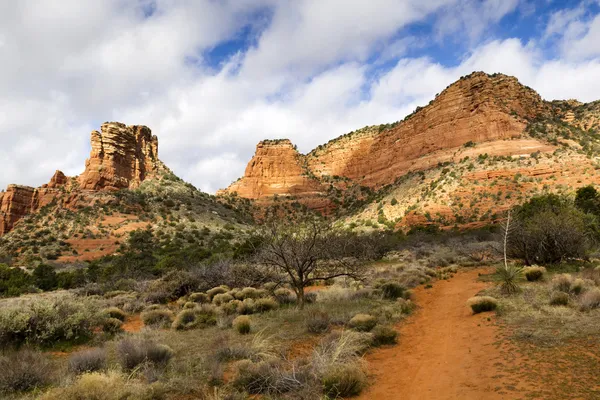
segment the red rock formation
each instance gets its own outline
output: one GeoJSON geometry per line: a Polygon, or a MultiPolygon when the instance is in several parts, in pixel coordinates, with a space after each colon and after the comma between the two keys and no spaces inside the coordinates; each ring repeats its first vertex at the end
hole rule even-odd
{"type": "Polygon", "coordinates": [[[152,136],[150,128],[143,126],[129,126],[116,122],[108,122],[103,124],[100,131],[93,131],[91,135],[91,144],[92,148],[90,157],[86,162],[85,171],[77,178],[81,189],[93,190],[134,188],[147,178],[155,176],[158,172],[167,170],[165,166],[158,158],[158,141],[156,136],[152,136]]]}
{"type": "Polygon", "coordinates": [[[91,155],[87,161],[85,170],[76,180],[78,186],[60,171],[56,171],[49,183],[37,188],[15,185],[9,185],[6,192],[0,192],[0,236],[8,233],[21,218],[55,201],[65,207],[74,207],[78,201],[85,201],[87,205],[94,201],[88,192],[93,192],[138,187],[141,182],[168,170],[158,158],[158,141],[147,126],[129,126],[116,122],[102,124],[101,132],[95,131],[91,133],[91,155]]]}
{"type": "Polygon", "coordinates": [[[536,140],[508,143],[506,140],[520,138],[527,124],[525,119],[550,113],[550,108],[535,91],[520,84],[516,78],[498,74],[474,73],[448,87],[429,104],[401,122],[387,126],[365,128],[334,140],[303,157],[294,151],[289,141],[272,148],[259,144],[256,154],[250,162],[243,177],[219,194],[238,192],[239,196],[254,199],[286,194],[309,195],[318,193],[320,186],[317,181],[327,177],[345,177],[360,185],[377,188],[390,183],[407,172],[426,169],[446,161],[453,161],[462,146],[469,142],[486,144],[470,150],[468,156],[476,156],[484,152],[501,155],[518,155],[535,151],[550,151],[555,148],[536,140]],[[494,146],[495,141],[502,145],[494,146]],[[313,177],[310,181],[305,176],[313,177]]]}
{"type": "Polygon", "coordinates": [[[219,194],[236,193],[241,197],[254,199],[276,195],[293,196],[298,195],[302,196],[316,194],[324,190],[319,181],[311,177],[309,171],[305,166],[305,159],[295,148],[289,140],[270,140],[262,141],[257,145],[255,154],[246,169],[244,177],[234,183],[225,191],[220,191],[219,194]]]}

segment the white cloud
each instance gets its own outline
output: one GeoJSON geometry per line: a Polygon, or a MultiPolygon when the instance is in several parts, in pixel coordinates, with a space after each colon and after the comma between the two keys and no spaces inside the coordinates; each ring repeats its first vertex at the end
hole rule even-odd
{"type": "Polygon", "coordinates": [[[596,20],[573,10],[553,15],[540,39],[525,43],[517,38],[499,41],[485,32],[522,3],[515,0],[458,1],[374,0],[369,2],[342,0],[298,0],[286,2],[271,0],[226,1],[158,0],[112,0],[85,3],[77,0],[27,0],[0,3],[0,132],[1,188],[10,182],[37,185],[47,182],[56,168],[73,175],[82,171],[89,149],[89,132],[105,120],[119,120],[129,124],[148,124],[159,137],[161,158],[180,176],[210,193],[241,176],[258,140],[287,136],[305,152],[327,140],[365,125],[395,121],[422,105],[460,76],[478,70],[516,75],[521,81],[539,91],[545,98],[595,99],[600,88],[600,68],[596,50],[596,20]],[[407,57],[411,50],[426,48],[435,38],[402,30],[411,23],[432,24],[437,38],[466,39],[470,44],[454,66],[445,66],[431,56],[407,57]],[[203,58],[206,51],[238,35],[241,28],[252,23],[255,43],[216,66],[203,58]],[[562,57],[548,60],[542,48],[556,42],[562,57]],[[401,58],[390,70],[380,68],[401,58]]]}

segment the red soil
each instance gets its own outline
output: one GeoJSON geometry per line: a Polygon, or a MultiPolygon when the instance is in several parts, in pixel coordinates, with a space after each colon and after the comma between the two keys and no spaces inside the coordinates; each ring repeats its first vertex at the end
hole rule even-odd
{"type": "Polygon", "coordinates": [[[359,399],[454,399],[469,400],[492,399],[514,399],[516,393],[501,392],[499,388],[503,386],[498,366],[503,362],[500,350],[494,345],[498,331],[491,313],[473,315],[465,302],[486,287],[487,283],[477,281],[478,274],[486,270],[479,269],[458,272],[450,281],[436,281],[431,289],[417,288],[414,293],[416,302],[420,307],[414,316],[397,327],[400,334],[398,346],[380,349],[366,356],[372,376],[370,388],[361,395],[359,399]]]}
{"type": "Polygon", "coordinates": [[[138,332],[142,329],[144,325],[142,320],[141,319],[140,315],[133,315],[129,317],[128,317],[126,321],[123,323],[122,328],[125,332],[134,333],[138,332]]]}

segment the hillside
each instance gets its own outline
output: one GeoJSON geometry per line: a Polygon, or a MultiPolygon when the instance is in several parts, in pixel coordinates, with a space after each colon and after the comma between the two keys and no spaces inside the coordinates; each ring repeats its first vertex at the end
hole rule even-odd
{"type": "Polygon", "coordinates": [[[237,195],[254,201],[259,208],[277,203],[301,204],[313,209],[337,215],[353,226],[363,225],[396,227],[435,223],[442,225],[477,225],[494,219],[496,214],[540,191],[569,192],[579,186],[598,182],[596,154],[600,137],[597,133],[599,110],[598,103],[583,104],[576,101],[544,101],[534,90],[519,83],[516,78],[504,75],[476,72],[450,85],[424,107],[418,107],[414,113],[395,123],[363,128],[334,139],[304,155],[297,152],[289,140],[261,141],[243,177],[226,189],[219,192],[221,196],[237,195]]]}
{"type": "Polygon", "coordinates": [[[48,184],[35,188],[18,185],[9,185],[6,191],[0,192],[0,254],[25,262],[53,260],[66,263],[89,260],[114,253],[132,231],[149,228],[164,240],[178,240],[203,246],[215,241],[234,239],[234,233],[243,230],[248,220],[239,212],[219,203],[211,196],[198,190],[174,175],[158,158],[158,140],[146,126],[128,126],[115,122],[108,122],[91,134],[91,153],[81,176],[68,177],[58,170],[48,184]]]}

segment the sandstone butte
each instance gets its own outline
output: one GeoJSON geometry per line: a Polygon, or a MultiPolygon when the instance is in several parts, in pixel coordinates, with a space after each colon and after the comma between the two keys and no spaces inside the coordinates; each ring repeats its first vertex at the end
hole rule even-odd
{"type": "Polygon", "coordinates": [[[49,183],[37,188],[18,185],[9,185],[5,192],[0,192],[0,236],[8,233],[21,218],[55,201],[60,201],[63,207],[73,207],[79,202],[94,202],[94,192],[111,191],[127,188],[136,188],[145,180],[167,170],[166,166],[158,159],[158,140],[147,126],[129,126],[116,122],[107,122],[102,125],[100,131],[91,132],[91,154],[85,165],[85,170],[80,176],[69,178],[60,171],[56,171],[49,183]],[[61,196],[67,192],[69,196],[61,196]]]}
{"type": "Polygon", "coordinates": [[[457,149],[468,143],[489,143],[493,145],[482,147],[490,155],[516,155],[529,154],[536,151],[547,152],[556,148],[541,141],[524,138],[524,132],[529,119],[551,115],[551,107],[533,90],[520,84],[516,78],[499,74],[490,75],[480,72],[476,72],[450,85],[426,106],[399,122],[391,125],[368,127],[342,136],[318,147],[306,155],[300,154],[288,139],[268,140],[260,142],[242,177],[227,188],[219,191],[219,195],[236,194],[241,197],[265,203],[275,195],[292,197],[310,205],[319,194],[324,194],[330,177],[343,177],[357,184],[375,189],[394,182],[397,178],[409,172],[427,169],[447,161],[455,161],[453,156],[457,149]]]}

